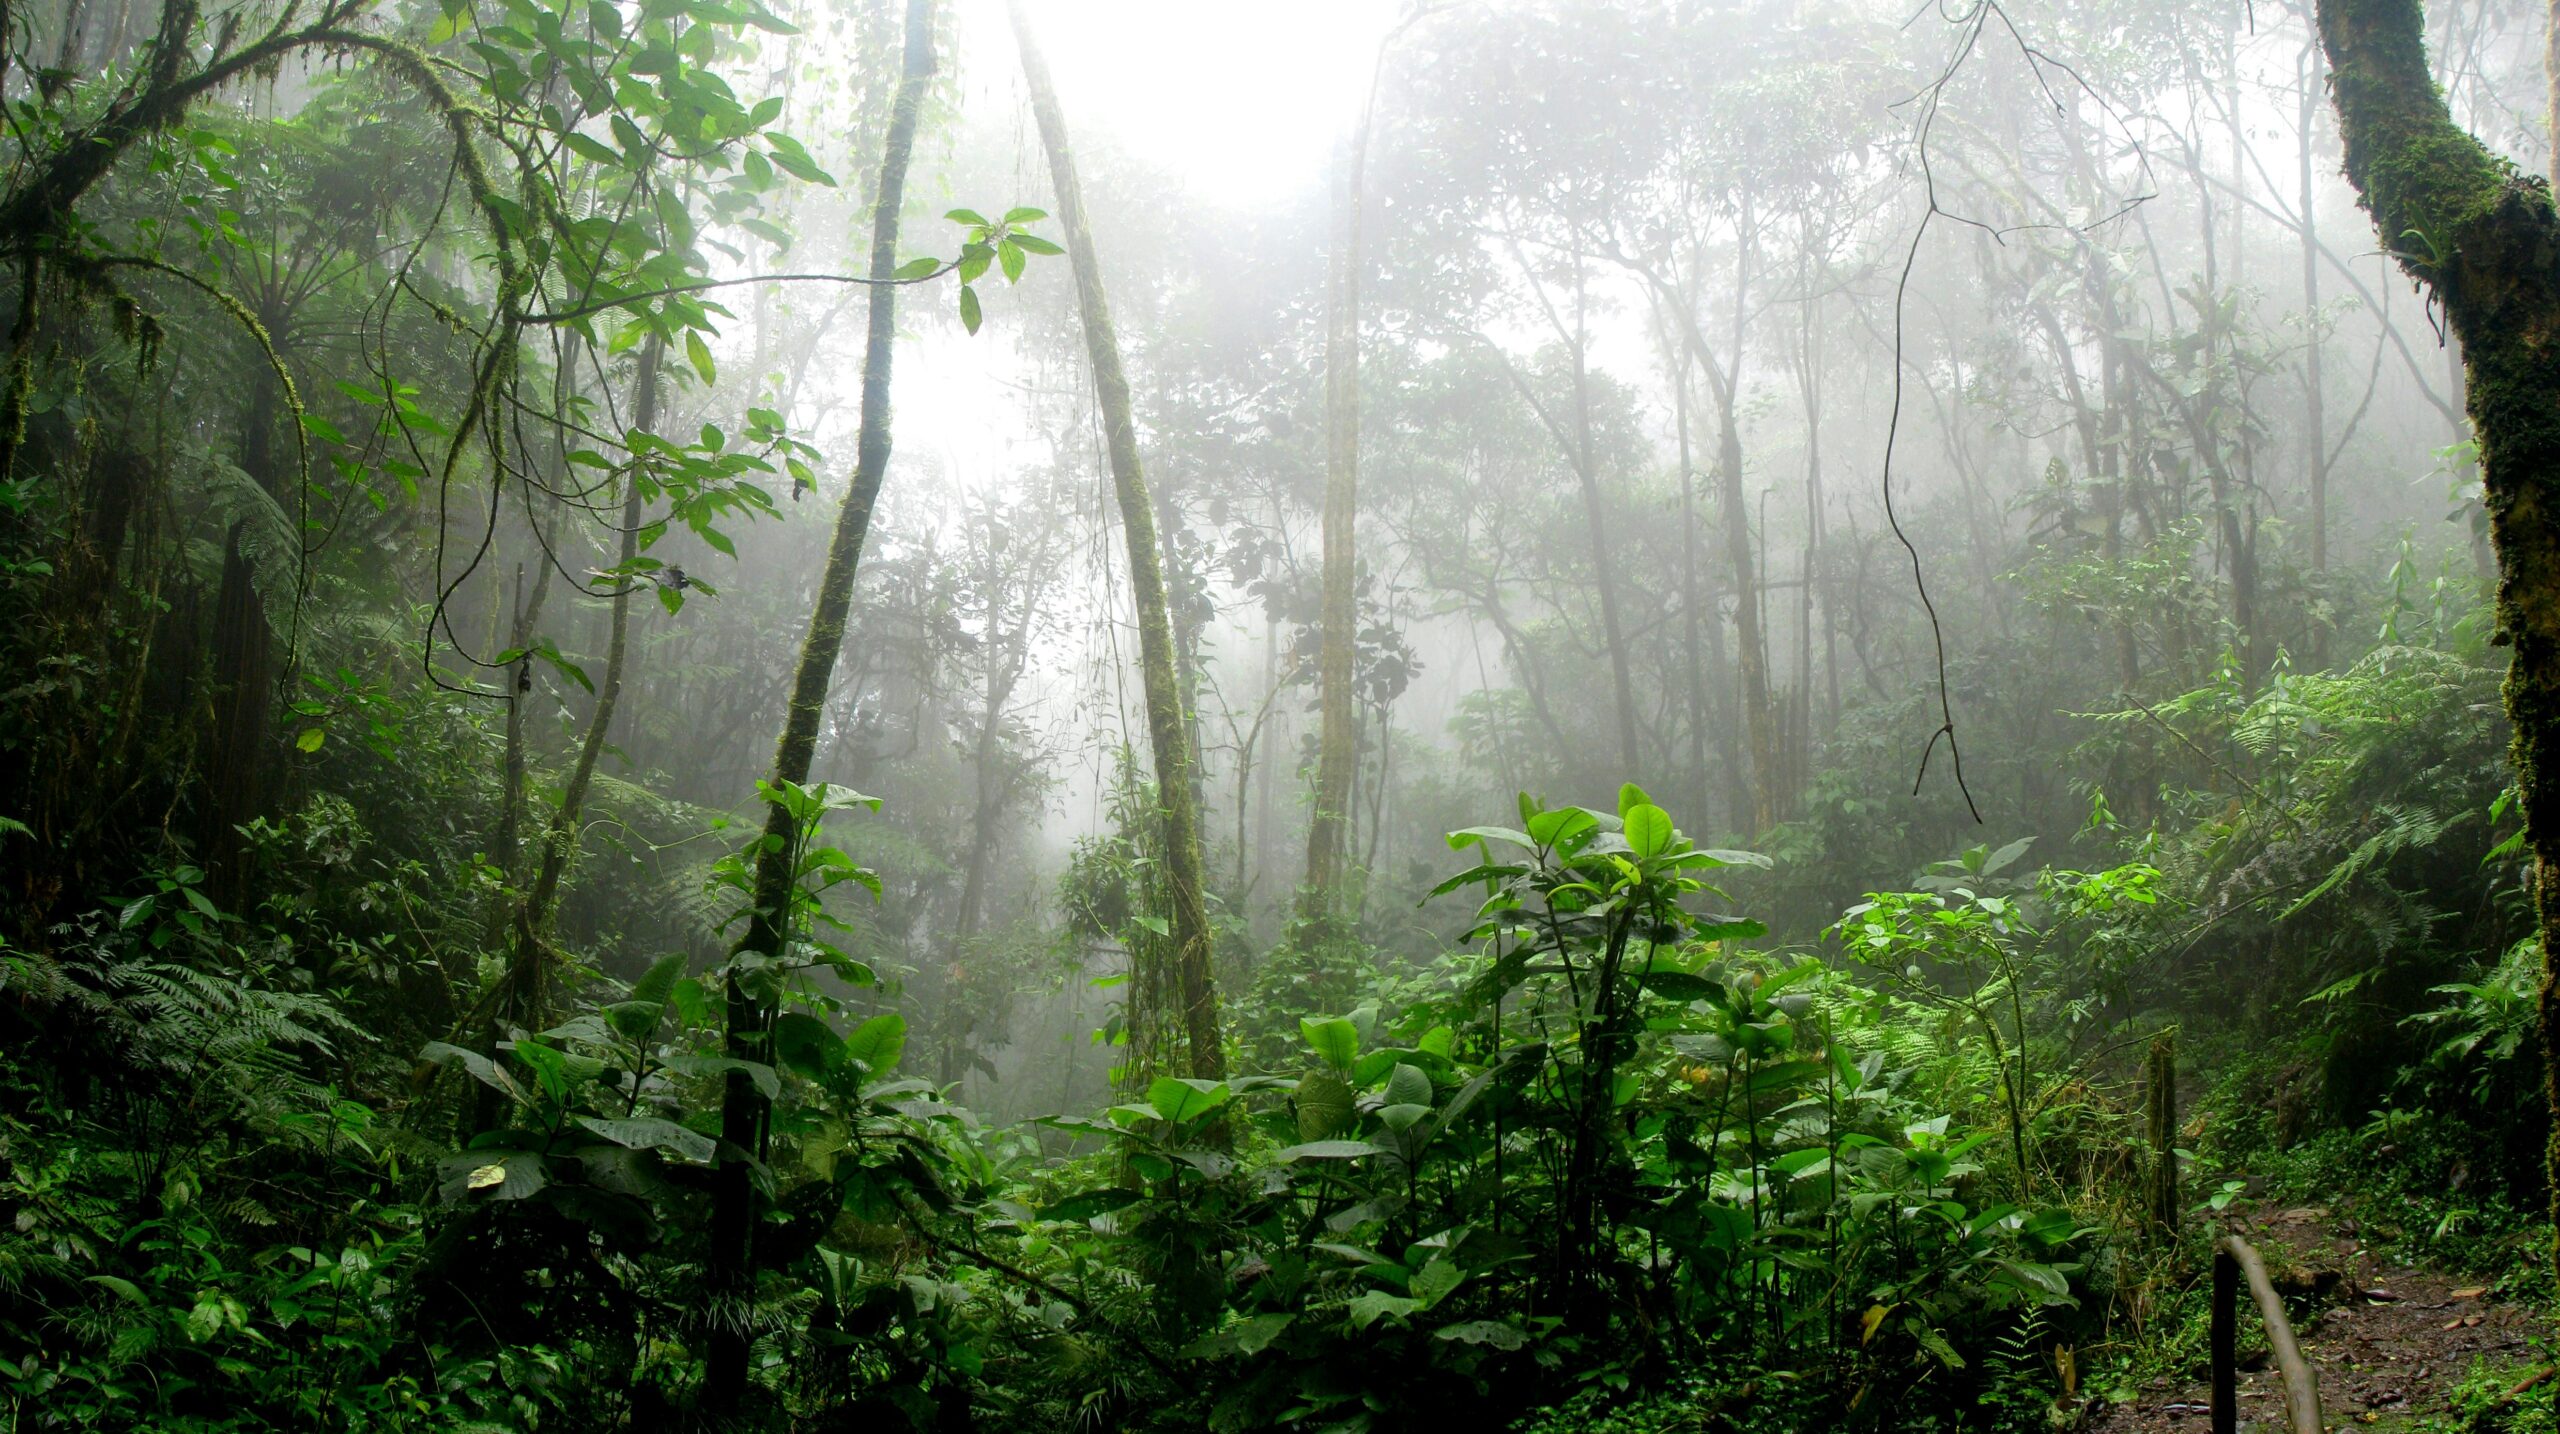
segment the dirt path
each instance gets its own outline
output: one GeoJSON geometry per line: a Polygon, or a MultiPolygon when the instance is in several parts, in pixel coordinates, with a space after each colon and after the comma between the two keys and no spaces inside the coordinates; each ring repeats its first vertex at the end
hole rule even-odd
{"type": "MultiPolygon", "coordinates": [[[[2324,1423],[2329,1430],[2420,1431],[2449,1409],[2448,1394],[2481,1359],[2519,1380],[2539,1367],[2534,1338],[2552,1333],[2548,1322],[2498,1298],[2485,1281],[2384,1265],[2363,1247],[2355,1221],[2314,1206],[2230,1223],[2266,1257],[2271,1276],[2287,1295],[2312,1294],[2328,1302],[2321,1313],[2296,1325],[2305,1356],[2315,1366],[2324,1423]]],[[[2196,1383],[2154,1382],[2133,1404],[2112,1406],[2089,1427],[2097,1434],[2194,1433],[2207,1427],[2209,1390],[2199,1369],[2196,1383]]],[[[2286,1427],[2280,1376],[2270,1365],[2240,1373],[2240,1428],[2264,1434],[2284,1434],[2286,1427]]],[[[2264,1346],[2246,1332],[2257,1316],[2242,1293],[2243,1351],[2264,1346]]],[[[2518,1399],[2552,1399],[2555,1381],[2547,1375],[2518,1399]]]]}

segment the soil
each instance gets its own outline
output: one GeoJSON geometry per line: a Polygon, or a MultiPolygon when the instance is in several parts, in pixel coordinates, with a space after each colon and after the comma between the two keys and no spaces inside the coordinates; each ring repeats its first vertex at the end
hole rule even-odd
{"type": "MultiPolygon", "coordinates": [[[[2479,1361],[2519,1382],[2547,1367],[2552,1322],[2497,1297],[2491,1281],[2385,1264],[2364,1247],[2358,1222],[2319,1206],[2226,1222],[2262,1252],[2272,1280],[2298,1310],[2300,1295],[2320,1301],[2321,1313],[2296,1323],[2296,1338],[2314,1370],[2326,1429],[2420,1432],[2449,1410],[2449,1393],[2479,1361]]],[[[2087,1427],[2095,1434],[2199,1434],[2210,1426],[2209,1387],[2200,1366],[2189,1384],[2163,1379],[2139,1390],[2135,1403],[2109,1406],[2087,1427]]],[[[2249,1329],[2258,1317],[2244,1288],[2240,1300],[2242,1367],[2238,1382],[2240,1430],[2276,1434],[2288,1431],[2280,1376],[2249,1329]]],[[[2514,1395],[2520,1401],[2560,1398],[2560,1381],[2545,1371],[2539,1381],[2514,1395]]]]}

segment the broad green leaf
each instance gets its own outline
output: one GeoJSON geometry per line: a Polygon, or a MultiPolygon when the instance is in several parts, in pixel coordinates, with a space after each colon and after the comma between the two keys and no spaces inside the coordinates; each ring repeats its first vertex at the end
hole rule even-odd
{"type": "Polygon", "coordinates": [[[1359,1037],[1356,1024],[1347,1018],[1335,1017],[1320,1020],[1302,1017],[1299,1024],[1303,1038],[1318,1055],[1337,1069],[1348,1070],[1358,1054],[1359,1037]]]}
{"type": "Polygon", "coordinates": [[[1233,1093],[1224,1082],[1161,1076],[1150,1085],[1148,1095],[1149,1105],[1167,1121],[1177,1124],[1201,1118],[1227,1103],[1233,1093]]]}
{"type": "Polygon", "coordinates": [[[1485,1346],[1508,1352],[1522,1348],[1528,1343],[1528,1336],[1516,1326],[1503,1321],[1479,1320],[1445,1326],[1435,1332],[1436,1339],[1485,1346]]]}
{"type": "Polygon", "coordinates": [[[615,1119],[581,1116],[576,1119],[580,1126],[617,1145],[630,1149],[665,1149],[698,1163],[710,1163],[717,1147],[712,1138],[669,1120],[654,1117],[615,1119]]]}
{"type": "Polygon", "coordinates": [[[1663,854],[1671,845],[1674,830],[1670,816],[1662,809],[1649,803],[1640,803],[1627,810],[1624,817],[1625,838],[1631,854],[1639,861],[1650,860],[1663,854]]]}
{"type": "Polygon", "coordinates": [[[1415,1066],[1399,1062],[1394,1066],[1386,1086],[1385,1099],[1387,1104],[1417,1104],[1428,1108],[1433,1099],[1433,1085],[1427,1073],[1415,1066]]]}
{"type": "Polygon", "coordinates": [[[844,1041],[844,1053],[858,1062],[875,1078],[895,1068],[902,1055],[907,1033],[906,1024],[901,1016],[893,1012],[874,1016],[855,1029],[844,1041]]]}
{"type": "Polygon", "coordinates": [[[1294,1099],[1296,1129],[1302,1140],[1319,1141],[1351,1126],[1354,1112],[1354,1091],[1349,1081],[1334,1066],[1317,1066],[1299,1079],[1294,1099]]]}
{"type": "Polygon", "coordinates": [[[776,1018],[772,1039],[775,1058],[779,1064],[813,1080],[823,1079],[829,1069],[844,1053],[844,1045],[825,1021],[804,1011],[786,1011],[776,1018]]]}
{"type": "Polygon", "coordinates": [[[1282,1164],[1311,1159],[1353,1159],[1393,1152],[1387,1147],[1365,1141],[1346,1139],[1325,1139],[1310,1141],[1283,1148],[1269,1157],[1273,1162],[1282,1164]]]}

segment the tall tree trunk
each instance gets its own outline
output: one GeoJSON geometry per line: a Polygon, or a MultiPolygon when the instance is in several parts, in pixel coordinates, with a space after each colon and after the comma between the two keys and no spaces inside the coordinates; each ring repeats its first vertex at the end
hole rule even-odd
{"type": "Polygon", "coordinates": [[[1193,765],[1154,521],[1140,461],[1129,387],[1110,315],[1063,118],[1044,59],[1019,1],[1008,4],[1029,94],[1050,166],[1056,203],[1077,284],[1084,327],[1124,534],[1138,621],[1144,696],[1163,826],[1167,883],[1172,901],[1173,974],[1181,1001],[1188,1070],[1194,1078],[1223,1079],[1224,1069],[1193,777],[1193,765]]]}
{"type": "Polygon", "coordinates": [[[1326,354],[1327,469],[1322,521],[1321,625],[1317,670],[1320,716],[1317,785],[1308,833],[1306,879],[1301,914],[1312,923],[1325,924],[1340,910],[1339,891],[1346,852],[1350,790],[1357,759],[1353,686],[1356,654],[1356,509],[1358,457],[1359,265],[1363,166],[1370,118],[1365,110],[1346,149],[1334,231],[1326,354]]]}
{"type": "MultiPolygon", "coordinates": [[[[898,232],[909,163],[933,69],[933,0],[907,0],[902,73],[894,98],[875,198],[866,296],[868,309],[855,474],[834,528],[774,759],[774,783],[806,783],[813,763],[821,719],[846,628],[862,548],[890,454],[891,362],[895,331],[898,232]]],[[[768,1147],[770,1107],[746,1072],[732,1069],[723,1080],[722,1129],[706,1275],[712,1310],[704,1400],[715,1420],[735,1411],[746,1394],[755,1264],[754,1236],[762,1204],[753,1171],[768,1147]]],[[[759,844],[747,931],[736,951],[725,998],[725,1054],[734,1060],[770,1065],[773,1008],[737,976],[736,957],[780,955],[788,934],[797,832],[790,811],[779,800],[770,804],[763,839],[759,844]]]]}
{"type": "MultiPolygon", "coordinates": [[[[536,878],[515,911],[515,955],[498,989],[490,1019],[492,1039],[510,1023],[538,1029],[548,1024],[548,1000],[558,972],[549,936],[561,882],[578,847],[583,806],[615,715],[626,677],[631,588],[626,585],[611,595],[606,658],[587,729],[544,836],[536,878]]],[[[655,432],[663,340],[654,335],[642,346],[635,383],[634,427],[643,432],[655,432]]],[[[637,555],[644,508],[636,455],[633,470],[626,477],[617,538],[616,571],[626,571],[637,555]]]]}
{"type": "MultiPolygon", "coordinates": [[[[2306,46],[2298,124],[2299,142],[2298,190],[2300,258],[2306,319],[2304,442],[2309,511],[2311,565],[2315,576],[2325,576],[2328,562],[2328,474],[2323,382],[2323,348],[2319,317],[2321,300],[2319,278],[2320,249],[2317,227],[2314,155],[2323,71],[2317,42],[2306,46]]],[[[2315,622],[2313,636],[2315,659],[2325,662],[2328,635],[2326,622],[2315,622]]]]}
{"type": "Polygon", "coordinates": [[[1604,636],[1611,672],[1622,770],[1630,781],[1642,777],[1642,760],[1630,660],[1621,614],[1615,557],[1607,536],[1605,505],[1599,486],[1589,387],[1587,301],[1582,259],[1575,257],[1574,321],[1571,345],[1575,413],[1574,460],[1594,556],[1594,580],[1600,603],[1604,636]]]}
{"type": "Polygon", "coordinates": [[[1682,598],[1684,673],[1690,709],[1686,723],[1692,809],[1703,830],[1711,821],[1710,780],[1707,758],[1707,730],[1710,720],[1704,634],[1706,615],[1701,583],[1690,411],[1690,367],[1684,351],[1674,364],[1672,377],[1677,448],[1682,554],[1682,598]]]}
{"type": "Polygon", "coordinates": [[[1717,465],[1728,561],[1736,596],[1735,615],[1739,675],[1750,749],[1750,831],[1763,831],[1775,820],[1778,743],[1767,669],[1765,623],[1752,545],[1751,513],[1745,490],[1738,410],[1748,306],[1750,236],[1747,219],[1737,234],[1737,267],[1730,369],[1721,369],[1701,353],[1716,388],[1720,425],[1717,465]]]}
{"type": "Polygon", "coordinates": [[[2497,627],[2513,653],[2504,691],[2527,838],[2536,860],[2535,891],[2545,957],[2537,1011],[2552,1124],[2545,1155],[2554,1220],[2560,1220],[2560,937],[2560,486],[2560,270],[2560,227],[2547,186],[2513,169],[2456,124],[2428,68],[2420,0],[2318,0],[2318,23],[2331,68],[2347,171],[2386,244],[2413,278],[2432,290],[2461,344],[2467,370],[2466,403],[2479,440],[2485,498],[2498,566],[2497,627]]]}
{"type": "MultiPolygon", "coordinates": [[[[234,522],[228,533],[216,602],[213,641],[214,708],[202,853],[212,898],[225,908],[236,909],[246,901],[247,855],[238,829],[264,811],[270,718],[276,680],[273,641],[261,587],[277,579],[272,571],[262,575],[242,545],[247,520],[234,522]]],[[[262,364],[255,377],[241,438],[242,470],[271,497],[275,497],[274,433],[282,401],[276,379],[262,364]]],[[[267,552],[260,559],[271,566],[284,556],[267,552]]]]}

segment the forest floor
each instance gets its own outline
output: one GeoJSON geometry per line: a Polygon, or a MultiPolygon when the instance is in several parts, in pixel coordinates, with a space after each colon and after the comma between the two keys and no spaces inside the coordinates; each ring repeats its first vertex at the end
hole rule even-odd
{"type": "MultiPolygon", "coordinates": [[[[2324,1424],[2329,1430],[2447,1431],[2506,1428],[2502,1416],[2560,1396],[2560,1380],[2551,1371],[2555,1322],[2498,1296],[2494,1281],[2387,1262],[2366,1245],[2362,1222],[2314,1205],[2229,1223],[2261,1250],[2275,1284],[2289,1297],[2309,1296],[2321,1305],[2319,1314],[2295,1324],[2304,1355],[2314,1365],[2324,1424]]],[[[2209,1389],[2201,1363],[2182,1378],[2162,1376],[2137,1387],[2135,1401],[2109,1406],[2090,1427],[2094,1434],[2194,1433],[2209,1426],[2209,1389]]],[[[2285,1434],[2282,1387],[2244,1290],[2241,1303],[2240,1429],[2285,1434]]],[[[2518,1252],[2520,1260],[2540,1257],[2538,1250],[2518,1252]]]]}

